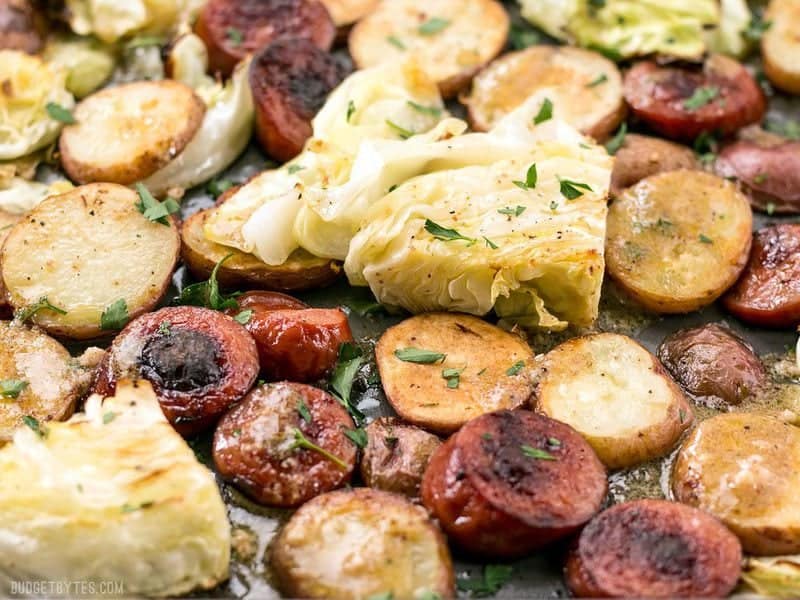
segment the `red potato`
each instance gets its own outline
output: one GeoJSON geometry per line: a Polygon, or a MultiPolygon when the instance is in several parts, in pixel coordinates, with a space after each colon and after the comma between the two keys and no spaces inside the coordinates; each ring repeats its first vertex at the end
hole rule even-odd
{"type": "Polygon", "coordinates": [[[219,72],[226,76],[232,72],[236,64],[248,55],[260,50],[278,38],[307,38],[322,50],[329,50],[336,36],[336,28],[328,12],[318,0],[209,0],[200,13],[194,31],[205,43],[209,53],[209,67],[212,72],[219,72]]]}
{"type": "Polygon", "coordinates": [[[725,147],[720,153],[715,162],[715,170],[718,175],[738,180],[747,194],[754,208],[770,213],[787,214],[800,214],[800,142],[788,141],[778,144],[760,144],[754,141],[742,140],[725,147]]]}
{"type": "Polygon", "coordinates": [[[287,380],[301,382],[311,382],[322,378],[332,370],[336,363],[340,344],[353,340],[347,316],[341,309],[312,309],[292,297],[266,292],[251,292],[238,298],[239,308],[227,312],[232,316],[244,310],[253,311],[249,319],[244,325],[255,339],[258,350],[262,376],[269,381],[287,380]]]}
{"type": "Polygon", "coordinates": [[[762,229],[755,233],[749,260],[739,280],[722,299],[724,307],[737,318],[749,324],[764,327],[793,327],[800,322],[800,224],[785,223],[762,229]]]}
{"type": "Polygon", "coordinates": [[[255,56],[250,66],[249,79],[256,110],[256,135],[263,149],[273,158],[285,162],[299,154],[308,138],[312,135],[311,121],[323,104],[327,96],[346,76],[349,70],[343,62],[317,47],[309,39],[297,38],[285,38],[272,43],[255,56]]]}
{"type": "Polygon", "coordinates": [[[608,598],[670,598],[725,597],[733,590],[739,577],[742,549],[738,539],[715,518],[703,511],[679,503],[650,499],[628,502],[614,506],[594,518],[583,530],[566,564],[565,574],[568,587],[577,597],[608,598]]]}
{"type": "Polygon", "coordinates": [[[638,62],[624,77],[624,95],[634,115],[656,132],[668,138],[690,142],[703,132],[730,134],[747,125],[762,120],[766,109],[766,100],[758,84],[745,68],[735,60],[721,55],[712,55],[704,63],[701,70],[659,65],[653,61],[638,62]]]}
{"type": "Polygon", "coordinates": [[[355,467],[357,448],[344,434],[345,430],[355,428],[352,419],[338,401],[324,391],[306,385],[281,382],[257,387],[239,404],[222,418],[215,433],[213,445],[213,460],[220,475],[260,503],[272,506],[287,507],[297,506],[318,495],[341,486],[348,482],[355,467]],[[298,432],[317,449],[297,445],[298,432]]]}
{"type": "Polygon", "coordinates": [[[180,434],[186,436],[197,433],[213,424],[232,405],[244,396],[253,384],[258,374],[258,356],[254,340],[241,325],[222,313],[204,308],[184,306],[165,308],[142,316],[128,324],[117,337],[99,368],[93,391],[106,396],[113,395],[118,380],[144,378],[151,382],[165,416],[180,434]]]}
{"type": "Polygon", "coordinates": [[[607,490],[606,470],[588,443],[571,427],[547,417],[523,410],[503,411],[486,414],[470,421],[434,453],[424,474],[421,490],[422,502],[437,519],[450,539],[468,552],[498,558],[509,558],[521,556],[576,531],[600,509],[607,490]]]}

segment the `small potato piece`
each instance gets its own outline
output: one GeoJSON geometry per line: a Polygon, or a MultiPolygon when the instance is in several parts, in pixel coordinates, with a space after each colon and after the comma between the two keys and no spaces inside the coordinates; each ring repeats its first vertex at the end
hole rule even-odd
{"type": "Polygon", "coordinates": [[[800,142],[788,141],[778,144],[772,142],[762,143],[742,140],[726,146],[719,154],[715,162],[715,172],[722,177],[735,179],[740,182],[755,209],[765,211],[769,214],[800,214],[800,142]]]}
{"type": "Polygon", "coordinates": [[[754,234],[752,248],[747,266],[735,286],[724,296],[722,302],[726,310],[744,322],[763,327],[792,327],[800,323],[800,224],[785,223],[764,228],[754,234]]]}
{"type": "Polygon", "coordinates": [[[200,432],[216,422],[223,413],[245,395],[254,383],[258,373],[258,361],[255,343],[249,334],[234,320],[214,310],[191,306],[167,307],[134,320],[116,337],[97,374],[94,391],[105,396],[114,395],[119,380],[144,378],[151,383],[166,417],[177,431],[185,436],[200,432]]]}
{"type": "Polygon", "coordinates": [[[31,54],[36,54],[42,49],[47,32],[47,24],[45,18],[34,6],[30,0],[0,0],[0,49],[18,50],[31,54]]]}
{"type": "Polygon", "coordinates": [[[449,550],[442,535],[422,508],[395,494],[364,488],[326,493],[303,505],[282,529],[271,547],[270,562],[282,593],[287,597],[365,600],[384,596],[399,599],[438,597],[445,599],[454,597],[454,578],[449,550]]]}
{"type": "Polygon", "coordinates": [[[322,106],[330,91],[336,87],[348,73],[347,66],[331,54],[316,47],[312,41],[303,38],[278,40],[266,47],[253,58],[249,68],[249,80],[255,104],[256,135],[263,149],[272,157],[282,162],[289,161],[301,152],[306,141],[312,134],[311,121],[322,106]]]}
{"type": "Polygon", "coordinates": [[[22,422],[22,418],[28,415],[41,422],[53,420],[65,420],[72,415],[77,401],[87,389],[91,378],[91,371],[82,368],[73,362],[68,351],[59,343],[39,330],[10,321],[0,321],[0,384],[2,388],[0,395],[0,447],[5,442],[11,441],[13,432],[22,422]]]}
{"type": "Polygon", "coordinates": [[[655,61],[641,61],[628,71],[624,80],[624,94],[633,114],[656,132],[668,138],[690,142],[704,132],[723,134],[730,134],[747,125],[761,121],[766,110],[766,100],[757,82],[743,66],[734,59],[715,53],[705,60],[701,70],[681,67],[659,66],[655,61]]]}
{"type": "Polygon", "coordinates": [[[684,390],[699,402],[717,409],[723,409],[738,405],[746,398],[754,394],[767,383],[767,375],[764,366],[751,347],[728,328],[715,324],[707,324],[700,327],[678,331],[667,337],[658,348],[657,356],[684,390]]]}
{"type": "Polygon", "coordinates": [[[607,491],[606,473],[602,464],[585,440],[570,426],[525,410],[503,410],[481,416],[469,422],[434,453],[424,475],[421,491],[423,504],[435,516],[450,539],[468,552],[495,558],[519,557],[576,531],[599,510],[607,491]]]}
{"type": "Polygon", "coordinates": [[[132,319],[154,307],[169,286],[178,255],[180,241],[177,229],[172,222],[166,225],[148,220],[137,208],[139,196],[129,188],[113,184],[90,184],[44,200],[12,228],[0,253],[2,277],[10,303],[17,309],[34,305],[43,297],[67,314],[59,314],[51,310],[39,310],[31,320],[51,334],[78,339],[89,339],[112,331],[101,327],[101,315],[114,303],[124,299],[127,315],[132,319]]]}
{"type": "Polygon", "coordinates": [[[473,128],[480,131],[488,131],[504,116],[511,112],[540,90],[553,104],[553,115],[570,123],[582,132],[599,140],[605,139],[616,129],[623,118],[626,109],[622,93],[622,78],[615,64],[597,52],[573,47],[542,45],[507,54],[494,61],[475,77],[470,95],[462,100],[467,106],[470,121],[473,128]]]}
{"type": "Polygon", "coordinates": [[[355,426],[346,409],[331,395],[317,388],[295,383],[281,382],[259,386],[221,419],[214,436],[213,455],[215,465],[220,475],[260,503],[271,506],[286,507],[298,506],[316,496],[348,483],[356,465],[357,447],[344,435],[355,426]],[[317,447],[298,445],[303,439],[317,447]]]}
{"type": "Polygon", "coordinates": [[[601,333],[572,339],[560,345],[546,355],[541,362],[536,405],[537,411],[573,427],[586,439],[606,466],[610,468],[625,468],[667,454],[693,422],[693,412],[685,396],[654,356],[632,338],[614,333],[601,333]]]}
{"type": "Polygon", "coordinates": [[[468,84],[476,72],[501,52],[506,42],[509,28],[509,17],[502,5],[494,0],[392,0],[380,3],[375,10],[354,26],[349,38],[349,50],[358,68],[362,69],[382,63],[402,61],[409,53],[417,56],[420,65],[432,79],[438,83],[442,97],[453,97],[468,84]]]}
{"type": "Polygon", "coordinates": [[[198,16],[194,31],[205,42],[209,55],[209,68],[211,72],[218,72],[225,76],[230,75],[238,62],[280,38],[307,38],[322,50],[330,49],[336,34],[336,28],[325,7],[317,0],[208,0],[198,16]]]}
{"type": "Polygon", "coordinates": [[[533,352],[524,340],[474,316],[450,313],[430,313],[412,317],[386,331],[376,345],[376,361],[387,398],[400,417],[413,424],[436,433],[450,434],[469,420],[481,414],[504,408],[516,408],[526,402],[533,392],[530,370],[534,359],[533,352]],[[408,349],[427,350],[447,356],[422,364],[401,358],[408,349]],[[457,382],[457,388],[447,381],[454,378],[457,382]]]}
{"type": "Polygon", "coordinates": [[[80,102],[73,111],[76,124],[66,126],[62,132],[59,145],[63,167],[70,179],[79,183],[110,182],[128,185],[147,178],[178,156],[191,140],[202,123],[205,112],[205,102],[184,84],[173,80],[141,81],[104,89],[89,96],[80,102]]]}
{"type": "Polygon", "coordinates": [[[746,263],[751,241],[752,213],[747,199],[733,183],[703,172],[681,170],[650,176],[622,193],[612,204],[609,211],[606,247],[608,273],[627,292],[649,310],[660,313],[684,313],[696,310],[712,302],[733,285],[746,263]]]}
{"type": "Polygon", "coordinates": [[[616,197],[625,189],[652,175],[665,172],[683,169],[698,170],[702,168],[692,149],[685,146],[655,137],[636,134],[626,134],[622,147],[616,152],[614,165],[612,173],[610,193],[612,197],[616,197]]]}
{"type": "Polygon", "coordinates": [[[344,27],[352,24],[361,19],[371,12],[378,4],[380,0],[321,0],[327,9],[337,27],[344,27]]]}
{"type": "Polygon", "coordinates": [[[676,458],[672,475],[672,489],[676,500],[704,510],[717,517],[740,538],[745,552],[757,555],[794,554],[800,552],[800,497],[797,492],[800,485],[800,429],[773,417],[746,413],[730,413],[716,416],[702,422],[684,443],[676,458]]]}
{"type": "Polygon", "coordinates": [[[399,419],[387,417],[375,420],[365,428],[368,440],[361,462],[361,475],[367,486],[415,498],[419,496],[419,490],[423,475],[431,456],[441,445],[439,438],[416,427],[404,424],[399,419]]]}
{"type": "Polygon", "coordinates": [[[800,0],[771,0],[764,14],[764,21],[772,24],[762,36],[761,47],[765,73],[772,84],[785,91],[794,94],[800,94],[800,40],[797,35],[797,26],[800,21],[800,0]]]}
{"type": "Polygon", "coordinates": [[[577,544],[571,553],[565,569],[567,584],[575,596],[595,598],[671,598],[726,597],[735,587],[741,570],[742,550],[738,539],[716,519],[704,512],[675,502],[646,499],[615,505],[597,516],[583,529],[577,544]]]}
{"type": "Polygon", "coordinates": [[[233,255],[220,266],[217,274],[220,285],[233,288],[242,286],[281,291],[298,291],[327,286],[339,277],[341,270],[340,264],[334,261],[315,257],[303,250],[296,250],[284,264],[276,266],[267,265],[253,255],[207,240],[203,230],[210,211],[204,210],[193,215],[184,221],[181,226],[182,248],[181,252],[182,258],[194,276],[200,279],[207,279],[217,263],[229,254],[233,255]]]}

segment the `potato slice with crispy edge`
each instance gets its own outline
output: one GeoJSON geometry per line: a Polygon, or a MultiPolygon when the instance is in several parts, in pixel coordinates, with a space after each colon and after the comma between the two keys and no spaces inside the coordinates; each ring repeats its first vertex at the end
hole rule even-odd
{"type": "Polygon", "coordinates": [[[91,370],[82,368],[61,344],[38,329],[29,327],[13,321],[0,321],[0,381],[3,385],[3,392],[0,396],[0,445],[11,440],[15,429],[22,424],[23,416],[30,416],[41,422],[53,420],[65,420],[72,415],[77,401],[87,389],[92,377],[91,370]]]}
{"type": "Polygon", "coordinates": [[[47,198],[12,228],[0,254],[0,267],[9,302],[17,309],[33,306],[44,297],[53,305],[67,313],[63,315],[48,309],[38,311],[31,320],[51,334],[78,339],[89,339],[105,333],[101,326],[101,315],[112,305],[124,299],[127,314],[131,319],[154,308],[167,289],[178,257],[180,241],[177,229],[171,220],[166,225],[148,220],[137,207],[139,200],[137,193],[125,186],[104,183],[81,186],[63,194],[47,198]]]}
{"type": "Polygon", "coordinates": [[[554,419],[572,425],[588,442],[608,468],[625,468],[664,455],[674,446],[682,434],[693,423],[693,411],[683,393],[655,357],[637,342],[629,337],[612,333],[602,333],[572,339],[560,345],[543,357],[539,365],[536,392],[536,410],[554,419]]]}
{"type": "Polygon", "coordinates": [[[522,104],[537,91],[547,88],[543,93],[553,104],[553,115],[571,124],[582,132],[599,140],[607,138],[618,126],[625,114],[626,108],[622,91],[622,78],[615,64],[598,53],[578,48],[547,46],[531,46],[524,50],[507,54],[494,61],[475,77],[470,95],[461,99],[467,107],[471,125],[475,130],[486,131],[492,128],[496,122],[522,104]]]}
{"type": "Polygon", "coordinates": [[[729,413],[715,416],[701,423],[681,447],[674,464],[672,476],[672,492],[678,501],[700,508],[716,516],[740,538],[745,552],[757,555],[795,554],[800,552],[800,497],[797,493],[800,483],[800,429],[773,417],[748,413],[729,413]]]}
{"type": "Polygon", "coordinates": [[[210,211],[206,210],[195,214],[184,221],[181,228],[183,261],[196,277],[202,279],[208,278],[215,265],[229,254],[233,255],[221,265],[217,274],[219,282],[226,287],[234,287],[241,286],[280,291],[296,291],[322,287],[330,284],[338,278],[341,271],[340,263],[328,259],[318,258],[302,250],[296,250],[285,263],[277,266],[267,265],[254,256],[229,247],[218,244],[206,239],[202,229],[210,211]]]}
{"type": "Polygon", "coordinates": [[[354,23],[366,16],[378,5],[379,0],[321,0],[322,4],[326,7],[337,27],[345,27],[354,23]]]}
{"type": "Polygon", "coordinates": [[[274,541],[270,553],[270,560],[281,591],[289,597],[344,599],[362,599],[386,595],[394,598],[453,597],[454,579],[450,554],[442,534],[429,519],[425,510],[399,495],[366,488],[326,493],[306,503],[293,515],[274,541]]]}
{"type": "Polygon", "coordinates": [[[395,410],[404,420],[428,430],[444,434],[453,432],[470,419],[495,410],[516,408],[526,402],[534,391],[530,373],[535,358],[532,350],[523,339],[471,315],[448,313],[430,313],[412,317],[388,329],[379,340],[376,349],[376,361],[387,398],[395,410]],[[445,357],[426,364],[404,360],[397,355],[410,348],[440,353],[445,357]]]}
{"type": "Polygon", "coordinates": [[[87,97],[76,106],[73,115],[77,124],[66,126],[62,131],[59,146],[63,168],[71,179],[80,183],[99,182],[113,182],[127,185],[146,178],[167,164],[181,152],[192,138],[202,123],[205,112],[205,103],[188,86],[173,80],[141,81],[104,89],[87,97]]]}
{"type": "Polygon", "coordinates": [[[764,21],[772,24],[762,36],[761,45],[764,71],[771,83],[782,90],[794,94],[800,94],[800,41],[797,34],[797,26],[800,21],[800,0],[771,0],[764,14],[764,21]]]}
{"type": "Polygon", "coordinates": [[[438,83],[442,96],[449,99],[466,86],[477,71],[500,53],[506,43],[509,27],[509,17],[502,5],[494,0],[392,0],[380,4],[375,10],[354,26],[349,38],[349,49],[357,67],[363,69],[380,63],[400,61],[409,54],[415,54],[429,76],[438,83]]]}
{"type": "Polygon", "coordinates": [[[679,170],[650,176],[619,195],[611,205],[607,222],[606,261],[609,274],[621,287],[646,308],[659,313],[684,313],[696,310],[714,301],[736,281],[747,260],[751,244],[752,212],[747,199],[734,183],[700,171],[679,170]]]}

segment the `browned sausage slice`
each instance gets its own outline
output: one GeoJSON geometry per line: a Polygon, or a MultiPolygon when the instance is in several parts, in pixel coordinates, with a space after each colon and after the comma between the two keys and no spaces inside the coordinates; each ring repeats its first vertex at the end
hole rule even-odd
{"type": "Polygon", "coordinates": [[[660,500],[639,500],[614,506],[593,519],[583,530],[566,566],[566,582],[576,596],[598,598],[672,598],[725,597],[732,591],[739,577],[742,552],[738,539],[715,518],[703,511],[682,504],[660,500]]]}
{"type": "Polygon", "coordinates": [[[658,358],[684,390],[699,402],[717,409],[723,409],[737,405],[763,387],[767,380],[766,371],[761,361],[748,344],[728,328],[715,324],[706,324],[700,327],[678,331],[667,337],[658,348],[658,358]]]}
{"type": "Polygon", "coordinates": [[[277,310],[297,310],[311,308],[307,304],[287,294],[277,292],[265,291],[251,291],[240,295],[236,299],[238,306],[238,311],[248,310],[252,310],[254,315],[262,315],[277,310]]]}
{"type": "Polygon", "coordinates": [[[107,396],[113,394],[118,380],[125,378],[144,378],[151,382],[166,417],[182,435],[194,434],[213,424],[229,407],[244,396],[253,384],[258,374],[258,357],[254,340],[240,324],[219,312],[203,308],[183,306],[166,308],[142,316],[129,323],[116,338],[99,369],[94,391],[107,396]]]}
{"type": "Polygon", "coordinates": [[[251,63],[249,75],[255,106],[257,138],[267,154],[281,161],[287,161],[299,154],[312,132],[311,121],[323,104],[329,92],[341,82],[349,71],[345,64],[328,53],[319,49],[309,40],[300,38],[290,39],[286,38],[273,43],[257,54],[251,63]]]}
{"type": "Polygon", "coordinates": [[[800,322],[800,224],[791,224],[787,223],[764,228],[755,233],[749,260],[742,275],[736,284],[723,298],[723,304],[728,311],[744,322],[763,327],[792,327],[800,322]]]}
{"type": "Polygon", "coordinates": [[[208,49],[210,70],[229,75],[237,63],[246,56],[263,48],[281,37],[310,39],[316,46],[324,50],[330,49],[336,34],[336,28],[328,12],[318,0],[208,0],[199,16],[194,31],[202,38],[208,49]]]}
{"type": "Polygon", "coordinates": [[[787,214],[800,214],[800,142],[789,141],[779,144],[760,144],[753,141],[743,140],[727,146],[721,151],[715,163],[715,170],[721,177],[734,178],[740,182],[749,197],[754,208],[770,213],[787,214]]]}
{"type": "Polygon", "coordinates": [[[454,542],[470,553],[507,558],[523,555],[548,543],[574,532],[599,510],[607,490],[606,472],[602,464],[586,441],[568,425],[525,410],[512,410],[485,414],[467,423],[434,454],[425,473],[421,490],[423,503],[438,519],[443,529],[454,542]]]}
{"type": "Polygon", "coordinates": [[[289,507],[297,506],[318,495],[341,486],[348,482],[355,467],[357,448],[343,433],[354,428],[353,422],[345,409],[331,396],[322,390],[305,385],[281,382],[256,388],[221,420],[215,433],[213,445],[213,460],[221,476],[261,503],[272,506],[289,507]]]}
{"type": "Polygon", "coordinates": [[[36,54],[41,50],[47,31],[46,21],[43,15],[39,13],[30,0],[0,0],[0,49],[19,50],[31,54],[36,54]]]}
{"type": "Polygon", "coordinates": [[[634,115],[655,131],[668,138],[686,141],[691,141],[703,132],[729,134],[746,125],[760,121],[766,111],[766,101],[756,81],[742,65],[730,58],[720,55],[713,55],[706,60],[701,70],[678,67],[662,67],[652,61],[644,61],[637,64],[626,74],[624,81],[624,95],[634,115]]]}

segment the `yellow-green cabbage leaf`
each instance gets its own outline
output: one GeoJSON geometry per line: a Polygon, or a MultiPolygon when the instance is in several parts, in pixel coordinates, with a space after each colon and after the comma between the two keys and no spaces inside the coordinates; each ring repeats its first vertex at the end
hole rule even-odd
{"type": "Polygon", "coordinates": [[[49,38],[43,55],[46,60],[67,70],[66,87],[76,98],[84,98],[101,87],[112,75],[115,65],[115,54],[112,48],[92,37],[83,37],[71,35],[54,35],[49,38]]]}

